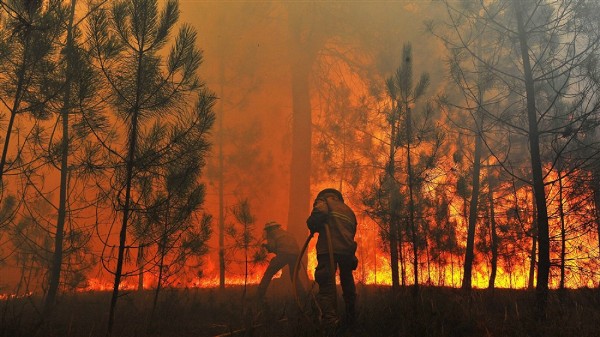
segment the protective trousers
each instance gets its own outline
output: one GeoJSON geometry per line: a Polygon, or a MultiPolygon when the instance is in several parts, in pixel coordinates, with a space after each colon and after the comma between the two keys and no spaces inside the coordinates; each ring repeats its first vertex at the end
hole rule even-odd
{"type": "Polygon", "coordinates": [[[279,270],[283,269],[286,265],[289,266],[290,278],[293,278],[293,272],[297,258],[297,255],[291,254],[278,254],[271,260],[259,284],[258,289],[258,297],[262,299],[265,295],[270,282],[272,278],[279,270]]]}
{"type": "MultiPolygon", "coordinates": [[[[319,286],[319,290],[317,298],[322,312],[322,323],[325,325],[335,325],[337,321],[335,289],[336,286],[332,278],[329,255],[327,254],[317,254],[317,260],[318,264],[315,273],[315,280],[319,286]]],[[[345,305],[346,322],[349,324],[353,323],[355,316],[356,289],[352,272],[355,266],[355,259],[354,255],[350,255],[334,254],[334,266],[333,273],[339,266],[340,275],[340,279],[345,305]]]]}

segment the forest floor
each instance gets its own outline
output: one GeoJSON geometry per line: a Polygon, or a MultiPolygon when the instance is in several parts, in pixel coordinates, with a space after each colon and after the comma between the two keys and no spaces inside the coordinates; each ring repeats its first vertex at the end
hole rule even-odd
{"type": "MultiPolygon", "coordinates": [[[[358,286],[358,317],[355,325],[342,331],[338,336],[458,336],[600,336],[600,289],[584,289],[550,292],[546,320],[535,319],[535,293],[523,290],[476,290],[465,292],[458,289],[434,287],[422,287],[416,296],[412,288],[402,288],[394,295],[388,286],[358,286]]],[[[310,310],[299,310],[295,300],[280,280],[275,280],[268,292],[267,305],[256,302],[256,286],[249,286],[245,297],[243,287],[237,286],[224,289],[166,289],[161,292],[154,315],[152,315],[153,291],[123,292],[118,302],[113,336],[155,337],[160,336],[300,336],[321,336],[313,320],[309,320],[310,310]]],[[[34,296],[0,301],[0,337],[54,336],[58,337],[87,336],[105,336],[111,292],[81,292],[62,294],[51,316],[40,320],[41,299],[34,296]]],[[[340,296],[339,308],[343,308],[343,303],[340,296]]]]}

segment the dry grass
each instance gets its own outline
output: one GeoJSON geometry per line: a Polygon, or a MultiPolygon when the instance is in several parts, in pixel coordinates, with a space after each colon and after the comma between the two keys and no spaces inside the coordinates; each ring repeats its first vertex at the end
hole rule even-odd
{"type": "MultiPolygon", "coordinates": [[[[410,289],[402,289],[394,296],[388,287],[359,286],[359,314],[357,324],[354,329],[344,332],[342,336],[529,336],[600,336],[600,291],[595,289],[570,290],[564,293],[552,292],[546,321],[541,322],[533,319],[533,293],[515,290],[498,290],[491,292],[477,289],[467,294],[457,289],[424,287],[416,297],[410,289]]],[[[136,337],[173,336],[215,336],[237,331],[236,336],[318,336],[314,326],[306,320],[282,285],[276,283],[269,292],[269,304],[266,308],[251,300],[256,289],[250,289],[250,299],[242,302],[242,289],[238,287],[227,288],[223,292],[216,289],[184,289],[164,290],[155,317],[150,317],[152,292],[128,293],[120,298],[117,309],[117,317],[114,336],[136,337]]],[[[40,322],[40,299],[34,297],[0,302],[0,337],[58,336],[62,337],[83,336],[105,336],[110,292],[66,294],[61,297],[53,315],[40,322]]]]}

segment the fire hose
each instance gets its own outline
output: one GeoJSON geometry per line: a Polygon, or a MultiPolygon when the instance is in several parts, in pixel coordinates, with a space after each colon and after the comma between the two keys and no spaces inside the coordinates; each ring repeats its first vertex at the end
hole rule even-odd
{"type": "MultiPolygon", "coordinates": [[[[304,310],[298,294],[298,278],[300,266],[302,265],[302,258],[306,252],[309,244],[315,234],[312,230],[305,241],[296,261],[293,273],[292,281],[292,285],[295,299],[299,309],[308,321],[312,323],[311,319],[304,310]]],[[[336,267],[334,263],[334,259],[333,246],[329,224],[327,221],[324,225],[327,238],[330,272],[331,281],[333,285],[335,302],[334,300],[334,309],[337,314],[337,292],[335,278],[336,267]]],[[[246,333],[251,329],[262,327],[265,324],[258,324],[250,327],[233,331],[215,336],[213,337],[220,337],[231,336],[242,333],[246,333]]],[[[318,302],[316,302],[318,309],[322,312],[321,308],[318,306],[318,302]]],[[[284,321],[287,319],[281,319],[278,321],[284,321]]],[[[329,211],[329,205],[327,202],[328,209],[329,211]]]]}
{"type": "MultiPolygon", "coordinates": [[[[295,299],[299,309],[308,320],[310,323],[311,319],[308,316],[303,309],[298,293],[297,286],[299,269],[300,269],[302,259],[307,250],[309,244],[311,240],[314,236],[314,232],[311,231],[304,244],[297,259],[294,270],[292,280],[293,280],[292,285],[295,299]]],[[[336,268],[334,258],[333,247],[329,225],[328,221],[324,226],[326,233],[327,239],[329,260],[330,272],[331,281],[333,286],[335,299],[334,304],[334,309],[337,314],[337,290],[336,286],[335,277],[336,268]]],[[[318,301],[317,306],[322,313],[322,309],[318,306],[318,301]]],[[[329,211],[329,205],[327,202],[328,209],[329,211]]]]}

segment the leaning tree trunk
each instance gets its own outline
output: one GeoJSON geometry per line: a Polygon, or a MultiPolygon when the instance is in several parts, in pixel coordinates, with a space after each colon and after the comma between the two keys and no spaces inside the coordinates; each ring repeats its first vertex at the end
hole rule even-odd
{"type": "Polygon", "coordinates": [[[537,114],[535,98],[535,91],[533,74],[530,62],[528,39],[527,33],[524,26],[522,8],[520,1],[513,1],[515,13],[517,21],[517,28],[525,83],[527,106],[528,130],[533,186],[538,215],[538,256],[538,269],[536,291],[536,302],[538,310],[538,318],[544,318],[547,303],[550,266],[550,252],[549,225],[543,177],[539,140],[539,133],[537,121],[537,114]]]}
{"type": "Polygon", "coordinates": [[[27,31],[25,33],[25,39],[23,49],[22,63],[17,71],[17,84],[13,98],[13,103],[10,112],[9,122],[6,129],[3,148],[0,160],[0,192],[4,193],[4,185],[2,181],[4,172],[5,172],[6,160],[8,154],[11,136],[16,116],[21,105],[25,89],[26,81],[25,77],[27,72],[28,58],[30,51],[30,35],[29,37],[31,27],[26,27],[27,31]]]}

